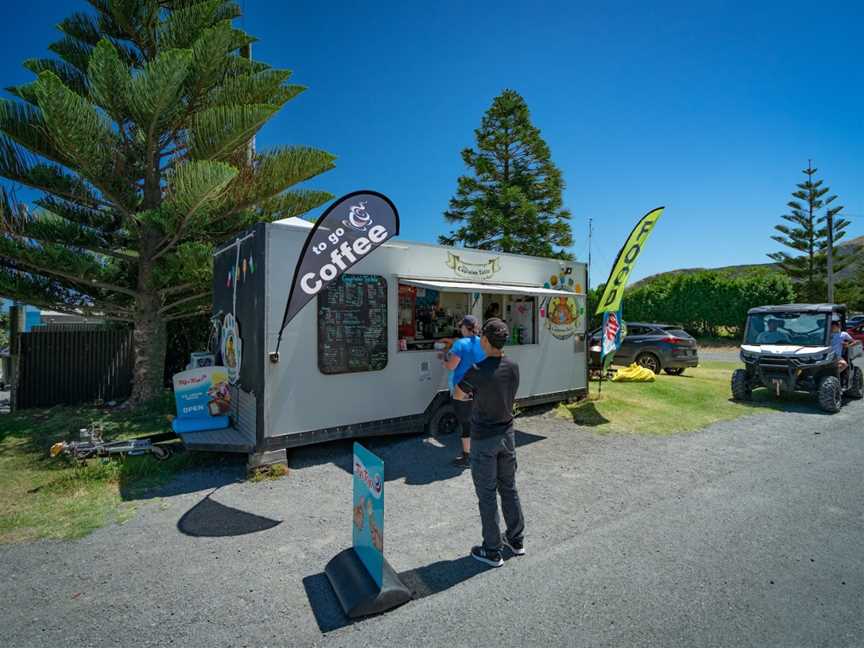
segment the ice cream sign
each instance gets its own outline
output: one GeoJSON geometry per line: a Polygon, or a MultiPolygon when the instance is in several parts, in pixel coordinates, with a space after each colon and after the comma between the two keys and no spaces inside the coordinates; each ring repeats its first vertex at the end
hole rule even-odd
{"type": "Polygon", "coordinates": [[[371,474],[365,466],[359,456],[355,453],[354,458],[354,472],[355,478],[359,479],[365,486],[373,497],[380,500],[383,490],[382,481],[380,473],[371,474]]]}
{"type": "Polygon", "coordinates": [[[228,381],[228,370],[224,367],[203,367],[178,373],[173,378],[177,416],[185,418],[197,418],[223,416],[230,412],[230,391],[228,381]]]}
{"type": "Polygon", "coordinates": [[[383,578],[384,470],[384,462],[358,443],[354,443],[353,462],[353,517],[352,536],[354,551],[380,589],[383,578]]]}

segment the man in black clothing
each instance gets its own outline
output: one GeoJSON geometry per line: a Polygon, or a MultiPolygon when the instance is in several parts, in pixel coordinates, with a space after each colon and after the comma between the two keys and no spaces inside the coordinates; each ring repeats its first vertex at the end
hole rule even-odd
{"type": "Polygon", "coordinates": [[[496,567],[504,565],[502,550],[505,543],[510,547],[515,555],[525,555],[523,546],[524,520],[515,481],[517,467],[512,409],[519,384],[519,369],[517,364],[504,356],[502,349],[509,336],[508,326],[501,319],[493,318],[484,323],[480,342],[487,357],[468,372],[456,388],[474,395],[474,406],[471,424],[471,472],[478,498],[482,526],[483,544],[472,548],[471,555],[477,560],[496,567]],[[497,494],[501,495],[501,504],[507,531],[503,538],[500,531],[497,494]]]}

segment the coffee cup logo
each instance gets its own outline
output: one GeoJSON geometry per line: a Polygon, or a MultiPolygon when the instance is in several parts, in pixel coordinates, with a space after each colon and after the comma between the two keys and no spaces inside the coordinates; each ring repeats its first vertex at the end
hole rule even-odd
{"type": "Polygon", "coordinates": [[[366,201],[362,201],[357,205],[352,205],[349,209],[348,219],[342,222],[343,224],[356,230],[365,232],[372,223],[371,215],[366,210],[366,201]]]}

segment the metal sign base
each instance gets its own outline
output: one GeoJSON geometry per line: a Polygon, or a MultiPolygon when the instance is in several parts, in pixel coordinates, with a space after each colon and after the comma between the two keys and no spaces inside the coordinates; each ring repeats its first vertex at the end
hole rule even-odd
{"type": "Polygon", "coordinates": [[[344,611],[350,619],[384,612],[407,602],[412,599],[412,593],[404,584],[385,558],[383,564],[382,588],[379,588],[362,563],[352,547],[336,555],[325,567],[325,573],[344,611]]]}

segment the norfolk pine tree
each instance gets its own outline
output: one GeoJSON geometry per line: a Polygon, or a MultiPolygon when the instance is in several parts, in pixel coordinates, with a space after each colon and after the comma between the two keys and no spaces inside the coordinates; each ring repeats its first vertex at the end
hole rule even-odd
{"type": "Polygon", "coordinates": [[[9,317],[9,313],[0,311],[0,350],[6,349],[9,344],[9,326],[10,322],[9,317]]]}
{"type": "Polygon", "coordinates": [[[448,235],[439,237],[440,243],[535,256],[569,258],[566,248],[573,244],[569,220],[572,214],[563,208],[562,193],[564,186],[561,172],[551,160],[549,148],[531,122],[527,104],[516,91],[506,90],[496,98],[482,119],[480,128],[475,131],[477,150],[469,148],[462,151],[463,161],[474,173],[458,178],[457,191],[444,215],[448,222],[460,226],[448,235]]]}
{"type": "MultiPolygon", "coordinates": [[[[825,301],[827,293],[826,284],[827,265],[826,256],[828,244],[827,215],[834,217],[842,210],[844,206],[829,206],[837,199],[836,195],[825,196],[831,191],[827,186],[823,187],[823,181],[814,179],[817,170],[808,160],[808,168],[801,171],[808,177],[804,182],[797,184],[798,189],[791,195],[796,199],[787,203],[791,213],[782,216],[791,226],[783,224],[775,226],[775,230],[781,233],[770,238],[802,254],[796,256],[782,251],[768,254],[796,283],[799,300],[812,303],[825,301]],[[822,209],[826,210],[820,215],[822,209]]],[[[845,235],[845,229],[850,223],[842,218],[833,218],[833,236],[834,244],[845,235]]],[[[835,247],[833,262],[834,273],[840,270],[850,262],[839,255],[835,247]]]]}
{"type": "Polygon", "coordinates": [[[333,155],[306,147],[282,147],[254,153],[249,143],[261,127],[304,88],[286,83],[291,73],[239,55],[254,39],[231,24],[240,12],[236,3],[219,0],[89,0],[93,12],[74,14],[58,25],[63,37],[49,47],[57,58],[29,59],[23,65],[37,76],[34,82],[8,89],[21,101],[2,99],[0,108],[0,176],[43,193],[32,211],[4,192],[0,206],[0,294],[41,307],[133,323],[134,329],[134,363],[133,404],[150,400],[161,393],[165,351],[165,322],[209,311],[212,246],[256,222],[299,215],[332,198],[325,192],[287,189],[332,167],[333,155]]]}

